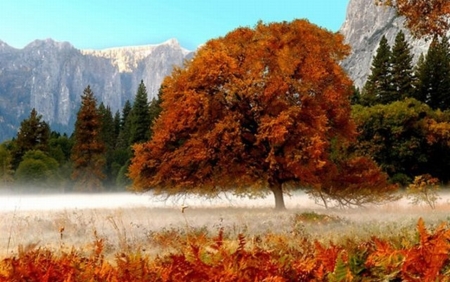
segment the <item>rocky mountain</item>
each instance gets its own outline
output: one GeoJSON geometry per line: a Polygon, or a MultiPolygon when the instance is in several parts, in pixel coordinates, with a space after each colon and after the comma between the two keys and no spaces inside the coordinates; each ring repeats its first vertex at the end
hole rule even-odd
{"type": "Polygon", "coordinates": [[[193,53],[181,47],[175,39],[171,39],[161,44],[132,47],[115,48],[103,50],[78,50],[69,43],[65,42],[58,42],[48,39],[34,41],[22,49],[15,49],[0,40],[0,142],[14,136],[21,121],[28,116],[32,108],[36,109],[51,126],[53,130],[71,133],[84,88],[89,84],[98,101],[110,106],[113,111],[120,110],[127,100],[133,100],[140,81],[144,80],[150,98],[156,96],[163,78],[169,74],[175,65],[181,66],[184,60],[191,57],[193,53]]]}
{"type": "Polygon", "coordinates": [[[354,81],[356,86],[361,88],[364,84],[370,71],[371,63],[379,44],[381,37],[385,35],[390,45],[393,45],[397,33],[402,29],[405,35],[412,48],[412,52],[415,56],[416,61],[421,53],[426,53],[430,42],[423,40],[419,40],[412,38],[410,32],[403,27],[404,18],[397,17],[394,9],[387,7],[381,7],[376,5],[374,0],[350,0],[347,9],[346,19],[339,31],[345,36],[346,41],[352,48],[352,53],[342,64],[350,76],[354,81]]]}

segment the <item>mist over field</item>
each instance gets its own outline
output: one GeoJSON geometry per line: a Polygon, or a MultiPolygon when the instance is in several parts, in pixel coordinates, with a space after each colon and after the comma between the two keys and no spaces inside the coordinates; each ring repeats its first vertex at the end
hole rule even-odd
{"type": "MultiPolygon", "coordinates": [[[[162,196],[155,196],[150,193],[143,194],[126,192],[119,192],[117,193],[102,193],[86,194],[80,193],[58,194],[39,194],[23,193],[19,194],[9,193],[0,193],[0,212],[23,211],[57,211],[75,209],[119,209],[142,208],[180,208],[184,206],[199,208],[223,208],[227,207],[266,208],[272,208],[274,204],[273,196],[270,194],[264,198],[250,199],[223,193],[217,198],[208,198],[193,196],[174,196],[169,198],[162,196]]],[[[285,197],[286,204],[288,208],[321,208],[310,198],[301,192],[285,197]]]]}

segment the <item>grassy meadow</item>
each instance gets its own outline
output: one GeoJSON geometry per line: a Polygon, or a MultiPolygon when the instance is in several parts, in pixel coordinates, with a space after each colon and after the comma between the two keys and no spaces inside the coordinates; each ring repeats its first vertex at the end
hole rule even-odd
{"type": "MultiPolygon", "coordinates": [[[[81,281],[91,273],[97,281],[127,281],[126,276],[119,276],[121,269],[135,269],[128,281],[134,281],[146,268],[154,281],[182,281],[189,278],[193,281],[214,281],[214,277],[229,277],[222,281],[249,281],[259,277],[273,281],[290,281],[295,277],[300,281],[369,281],[376,278],[393,278],[409,279],[402,268],[408,261],[409,250],[423,243],[423,234],[431,234],[427,240],[439,237],[441,229],[445,244],[439,252],[445,251],[446,257],[440,265],[436,275],[449,274],[450,232],[447,227],[438,227],[450,220],[450,196],[441,194],[434,210],[426,205],[411,205],[406,198],[380,206],[344,209],[335,208],[325,209],[303,194],[286,197],[287,211],[274,211],[271,197],[258,200],[248,200],[231,197],[211,200],[199,199],[152,199],[149,195],[109,194],[106,201],[101,201],[101,195],[36,196],[4,195],[0,196],[3,208],[0,218],[0,281],[7,281],[20,275],[30,274],[30,281],[41,281],[42,277],[29,267],[30,260],[34,264],[76,265],[80,275],[66,269],[53,275],[81,281]],[[396,255],[386,256],[385,260],[371,257],[380,247],[381,241],[388,245],[382,245],[396,255]],[[419,218],[424,219],[426,231],[420,231],[419,218]],[[335,259],[324,264],[323,256],[335,259]],[[254,265],[255,261],[265,269],[259,269],[254,265]],[[27,267],[19,267],[22,260],[27,267]],[[44,253],[47,260],[41,261],[44,253]],[[90,260],[91,264],[81,263],[90,260]],[[121,267],[126,261],[127,267],[121,267]],[[86,268],[91,265],[91,272],[86,268]]],[[[41,267],[47,275],[56,268],[41,267]]]]}

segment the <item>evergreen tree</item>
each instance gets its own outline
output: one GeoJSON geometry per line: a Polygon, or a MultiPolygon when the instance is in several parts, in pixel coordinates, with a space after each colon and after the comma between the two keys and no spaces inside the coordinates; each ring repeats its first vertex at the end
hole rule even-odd
{"type": "Polygon", "coordinates": [[[70,157],[73,144],[71,139],[65,133],[62,135],[59,133],[53,131],[50,138],[49,145],[50,149],[49,150],[49,155],[55,159],[57,160],[60,165],[63,165],[70,161],[70,157]]]}
{"type": "Polygon", "coordinates": [[[163,86],[161,86],[159,90],[157,98],[153,98],[151,102],[149,107],[150,121],[150,139],[149,137],[150,140],[153,134],[152,126],[153,124],[160,114],[162,110],[161,106],[162,100],[163,86]]]}
{"type": "Polygon", "coordinates": [[[149,140],[151,118],[150,116],[149,107],[146,88],[142,80],[138,88],[131,112],[131,116],[130,121],[131,123],[129,144],[141,143],[149,140]]]}
{"type": "Polygon", "coordinates": [[[122,110],[122,116],[120,122],[120,129],[117,140],[116,149],[114,153],[114,159],[113,168],[116,173],[117,171],[116,183],[117,187],[126,187],[130,182],[126,175],[130,159],[132,155],[130,140],[131,128],[132,107],[130,102],[127,100],[122,110]]]}
{"type": "Polygon", "coordinates": [[[391,98],[392,91],[391,78],[391,50],[389,45],[385,36],[383,36],[380,41],[379,46],[377,50],[372,62],[371,72],[363,89],[362,100],[362,104],[367,106],[371,106],[377,104],[385,104],[389,102],[391,98]]]}
{"type": "Polygon", "coordinates": [[[110,168],[110,178],[109,180],[111,184],[116,184],[116,186],[118,186],[116,180],[120,170],[122,166],[126,163],[129,158],[129,157],[126,150],[122,149],[120,149],[119,144],[119,138],[121,126],[121,116],[119,111],[116,111],[113,122],[114,124],[114,133],[116,142],[115,147],[113,151],[112,158],[112,162],[110,168]]]}
{"type": "Polygon", "coordinates": [[[354,86],[352,87],[353,93],[351,97],[350,96],[350,101],[352,105],[361,104],[361,96],[360,89],[354,86]]]}
{"type": "Polygon", "coordinates": [[[424,61],[418,68],[418,88],[415,95],[415,98],[427,104],[434,109],[439,109],[444,110],[450,108],[450,50],[448,40],[448,38],[444,36],[440,42],[437,37],[434,37],[427,53],[424,61]]]}
{"type": "Polygon", "coordinates": [[[124,128],[126,121],[132,109],[131,101],[127,100],[124,105],[123,109],[122,110],[122,115],[121,122],[120,124],[122,129],[124,128]]]}
{"type": "Polygon", "coordinates": [[[101,137],[103,141],[105,144],[107,150],[112,151],[115,146],[116,139],[117,137],[115,131],[116,131],[114,121],[110,107],[105,107],[103,103],[101,103],[98,109],[100,117],[101,131],[101,137]]]}
{"type": "Polygon", "coordinates": [[[131,156],[131,152],[129,140],[130,139],[131,129],[130,115],[132,108],[131,104],[129,100],[127,100],[122,110],[122,116],[120,122],[120,128],[117,141],[116,148],[118,150],[125,151],[130,150],[130,158],[131,156]]]}
{"type": "Polygon", "coordinates": [[[136,143],[141,143],[150,139],[150,128],[151,122],[150,107],[148,103],[148,97],[146,88],[142,79],[137,91],[133,105],[131,108],[128,100],[123,109],[121,130],[118,139],[118,148],[115,155],[116,162],[116,166],[118,169],[118,174],[116,178],[116,184],[119,186],[126,186],[131,183],[127,176],[128,168],[132,154],[132,145],[136,143]]]}
{"type": "Polygon", "coordinates": [[[414,89],[413,94],[413,98],[418,98],[419,89],[421,88],[421,84],[420,73],[422,73],[425,66],[425,57],[423,53],[421,53],[414,68],[414,75],[415,79],[413,81],[413,87],[414,89]]]}
{"type": "Polygon", "coordinates": [[[116,111],[116,112],[113,119],[114,128],[114,132],[115,148],[117,147],[117,140],[120,132],[121,120],[120,112],[118,111],[116,111]]]}
{"type": "Polygon", "coordinates": [[[406,41],[404,33],[400,31],[395,38],[395,42],[392,49],[391,64],[391,76],[392,90],[393,90],[391,98],[389,102],[400,100],[413,96],[414,73],[413,70],[412,61],[413,57],[411,53],[411,49],[407,41],[406,41]]]}
{"type": "Polygon", "coordinates": [[[4,144],[0,144],[0,187],[5,186],[10,183],[13,182],[13,176],[12,178],[13,173],[12,166],[12,154],[4,144]]]}
{"type": "Polygon", "coordinates": [[[70,183],[72,169],[72,165],[70,160],[71,156],[71,152],[73,145],[73,139],[68,137],[66,133],[62,134],[53,131],[50,138],[49,145],[50,149],[49,150],[49,156],[56,160],[59,164],[58,171],[58,175],[63,179],[60,183],[62,189],[66,189],[65,185],[70,183]]]}
{"type": "Polygon", "coordinates": [[[103,189],[102,180],[106,177],[103,173],[105,162],[104,156],[105,150],[105,145],[101,138],[101,118],[98,112],[94,95],[89,86],[85,89],[81,99],[81,107],[77,114],[77,119],[75,124],[74,139],[74,145],[72,149],[71,157],[73,164],[72,178],[75,182],[74,190],[83,191],[99,191],[103,189]]]}
{"type": "Polygon", "coordinates": [[[44,152],[48,152],[48,144],[50,136],[50,127],[46,122],[41,120],[43,116],[38,115],[37,111],[33,108],[30,114],[29,118],[22,121],[17,135],[15,151],[13,153],[13,169],[16,169],[21,161],[22,157],[27,151],[34,150],[40,150],[44,152]]]}
{"type": "Polygon", "coordinates": [[[102,140],[105,145],[105,161],[106,159],[105,168],[105,178],[104,182],[107,187],[110,187],[113,182],[115,181],[116,175],[113,175],[112,166],[113,161],[114,163],[114,155],[115,145],[117,137],[115,133],[115,128],[114,119],[110,107],[105,107],[103,103],[101,103],[98,109],[100,117],[101,125],[100,135],[102,140]]]}

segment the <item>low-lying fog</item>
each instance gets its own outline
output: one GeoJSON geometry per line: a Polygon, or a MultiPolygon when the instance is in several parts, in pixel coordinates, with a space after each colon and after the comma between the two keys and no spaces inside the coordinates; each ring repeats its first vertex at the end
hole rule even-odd
{"type": "MultiPolygon", "coordinates": [[[[52,210],[56,211],[70,209],[108,209],[149,208],[179,208],[183,206],[187,206],[199,208],[214,207],[221,208],[226,207],[269,208],[274,206],[274,199],[272,195],[268,195],[264,198],[251,199],[238,197],[233,195],[224,194],[217,198],[210,199],[201,197],[189,196],[191,197],[183,196],[166,198],[161,196],[153,196],[148,193],[140,194],[123,192],[121,193],[78,194],[40,194],[36,195],[30,194],[0,194],[0,211],[13,211],[52,210]]],[[[285,197],[286,206],[289,208],[320,208],[315,202],[303,193],[297,193],[293,195],[285,197]]]]}
{"type": "MultiPolygon", "coordinates": [[[[140,208],[180,208],[184,206],[199,208],[224,208],[228,207],[251,208],[270,208],[274,207],[274,199],[271,193],[262,198],[251,199],[243,197],[239,197],[229,194],[223,194],[219,197],[215,198],[208,198],[193,196],[173,196],[169,198],[161,196],[154,196],[149,193],[143,193],[143,194],[127,192],[119,193],[77,194],[76,193],[60,194],[28,194],[0,193],[0,212],[5,211],[14,211],[51,210],[55,211],[75,209],[117,209],[140,208]]],[[[296,192],[289,195],[285,195],[285,201],[287,209],[324,209],[323,205],[319,204],[303,192],[296,192]]],[[[450,204],[450,194],[446,193],[441,193],[438,203],[443,204],[450,204]]],[[[403,207],[411,206],[407,199],[404,198],[394,203],[403,207]]]]}

